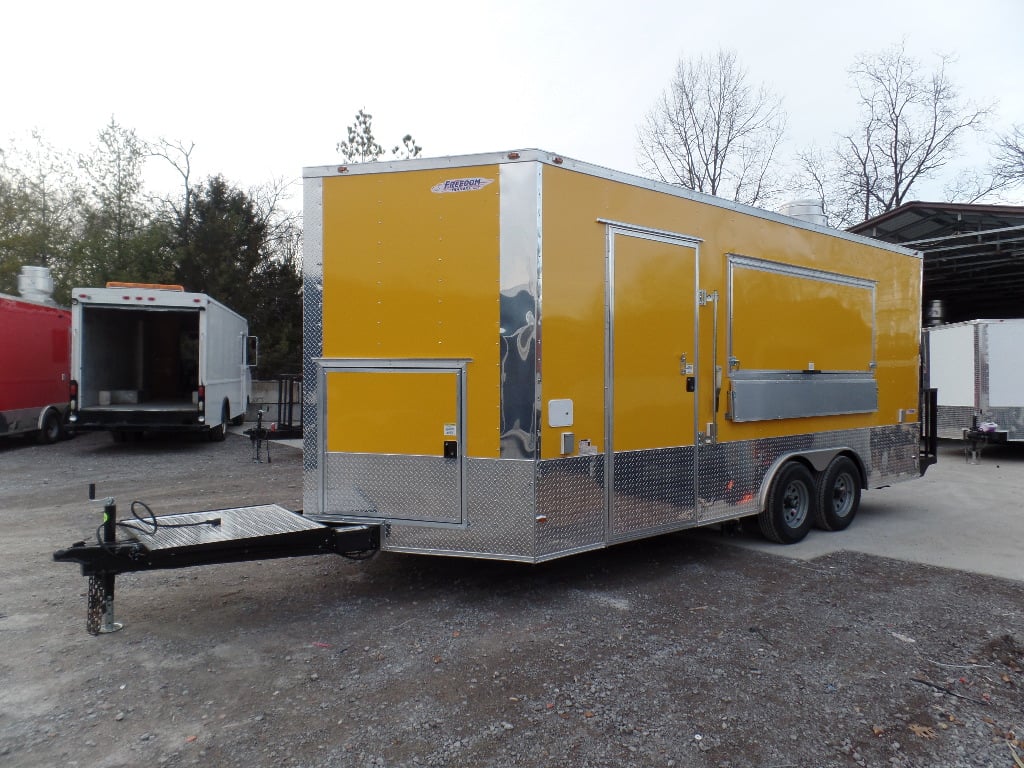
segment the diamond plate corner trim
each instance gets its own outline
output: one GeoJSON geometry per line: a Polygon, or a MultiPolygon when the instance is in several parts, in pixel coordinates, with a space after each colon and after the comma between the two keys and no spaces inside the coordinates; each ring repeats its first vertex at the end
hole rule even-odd
{"type": "Polygon", "coordinates": [[[303,509],[310,514],[320,514],[322,501],[321,474],[318,463],[321,450],[317,414],[318,407],[319,367],[315,360],[322,356],[323,344],[322,298],[323,286],[323,178],[306,178],[303,183],[303,383],[302,391],[303,426],[303,509]]]}
{"type": "Polygon", "coordinates": [[[989,407],[989,377],[990,369],[989,360],[988,325],[984,323],[975,323],[974,328],[975,376],[975,406],[983,412],[989,407]]]}

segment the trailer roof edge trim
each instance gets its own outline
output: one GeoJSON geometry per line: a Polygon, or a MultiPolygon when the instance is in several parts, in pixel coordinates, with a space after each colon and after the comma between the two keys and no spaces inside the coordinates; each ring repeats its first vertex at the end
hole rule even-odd
{"type": "Polygon", "coordinates": [[[559,154],[536,149],[519,149],[510,151],[349,164],[343,163],[305,167],[302,174],[305,179],[386,173],[417,170],[455,169],[483,165],[534,162],[572,170],[592,176],[620,182],[760,218],[921,259],[922,252],[874,238],[816,224],[787,216],[783,214],[695,191],[678,186],[570,158],[559,154]]]}

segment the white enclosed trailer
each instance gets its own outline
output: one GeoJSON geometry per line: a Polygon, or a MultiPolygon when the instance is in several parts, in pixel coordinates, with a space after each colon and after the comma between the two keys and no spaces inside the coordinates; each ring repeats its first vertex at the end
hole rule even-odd
{"type": "Polygon", "coordinates": [[[181,287],[110,283],[106,288],[75,288],[72,294],[72,350],[71,421],[77,430],[109,430],[118,439],[148,431],[200,431],[222,440],[228,423],[242,421],[251,393],[248,326],[246,319],[203,293],[185,292],[181,287]]]}
{"type": "Polygon", "coordinates": [[[939,437],[961,439],[969,432],[980,432],[997,441],[1024,441],[1024,319],[980,319],[927,329],[929,385],[938,390],[937,433],[939,437]]]}

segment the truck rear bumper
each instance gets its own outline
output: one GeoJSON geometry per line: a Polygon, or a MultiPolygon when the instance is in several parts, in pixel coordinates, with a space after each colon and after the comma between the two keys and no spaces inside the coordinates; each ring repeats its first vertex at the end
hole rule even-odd
{"type": "Polygon", "coordinates": [[[81,409],[73,415],[72,424],[77,431],[190,431],[205,429],[208,425],[204,421],[200,421],[200,415],[194,407],[173,409],[138,406],[121,406],[81,409]]]}

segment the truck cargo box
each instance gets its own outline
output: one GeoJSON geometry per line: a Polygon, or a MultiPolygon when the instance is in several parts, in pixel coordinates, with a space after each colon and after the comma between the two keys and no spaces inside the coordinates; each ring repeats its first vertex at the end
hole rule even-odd
{"type": "Polygon", "coordinates": [[[51,442],[61,436],[68,406],[68,389],[70,362],[70,312],[53,304],[0,295],[0,436],[37,432],[43,442],[51,442]]]}
{"type": "Polygon", "coordinates": [[[181,288],[125,285],[101,288],[74,288],[72,295],[72,368],[77,397],[71,418],[78,430],[108,430],[120,436],[147,431],[203,431],[220,440],[229,421],[243,419],[252,388],[248,357],[248,329],[246,319],[204,294],[185,292],[181,288]]]}

